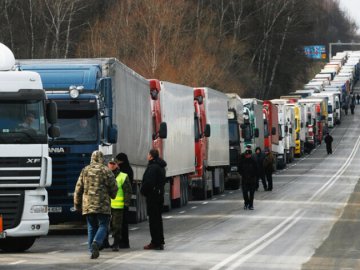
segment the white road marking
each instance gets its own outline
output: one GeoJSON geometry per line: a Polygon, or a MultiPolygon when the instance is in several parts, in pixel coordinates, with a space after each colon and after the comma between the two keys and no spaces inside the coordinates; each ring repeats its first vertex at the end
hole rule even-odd
{"type": "Polygon", "coordinates": [[[209,203],[208,202],[204,202],[201,204],[205,205],[209,203]]]}
{"type": "Polygon", "coordinates": [[[85,242],[80,244],[81,246],[88,245],[88,242],[85,242]]]}
{"type": "Polygon", "coordinates": [[[179,214],[183,214],[187,212],[185,211],[180,211],[179,214]]]}
{"type": "Polygon", "coordinates": [[[212,198],[212,202],[213,201],[217,200],[217,198],[212,198]]]}
{"type": "Polygon", "coordinates": [[[25,260],[20,260],[18,261],[17,261],[9,263],[9,265],[16,265],[21,264],[27,261],[25,260]]]}
{"type": "Polygon", "coordinates": [[[197,207],[198,206],[195,206],[191,207],[191,209],[196,209],[197,207]]]}
{"type": "Polygon", "coordinates": [[[138,227],[134,227],[129,229],[130,231],[134,231],[140,229],[138,227]]]}
{"type": "MultiPolygon", "coordinates": [[[[46,254],[55,254],[65,251],[63,250],[59,250],[55,251],[49,252],[46,254]]],[[[87,242],[86,243],[87,245],[87,242]]]]}
{"type": "Polygon", "coordinates": [[[163,218],[168,219],[170,219],[174,217],[172,216],[166,216],[163,218]]]}

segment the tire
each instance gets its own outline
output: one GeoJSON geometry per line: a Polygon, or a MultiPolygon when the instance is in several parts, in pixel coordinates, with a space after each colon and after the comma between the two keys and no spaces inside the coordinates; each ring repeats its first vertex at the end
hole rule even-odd
{"type": "Polygon", "coordinates": [[[34,243],[36,239],[35,237],[24,237],[14,238],[10,237],[5,239],[0,240],[0,249],[1,249],[5,252],[23,252],[29,249],[34,243]]]}

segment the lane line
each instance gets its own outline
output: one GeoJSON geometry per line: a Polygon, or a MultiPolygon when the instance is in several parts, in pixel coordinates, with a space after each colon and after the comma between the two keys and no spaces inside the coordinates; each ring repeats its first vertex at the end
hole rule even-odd
{"type": "Polygon", "coordinates": [[[220,269],[236,259],[243,254],[253,248],[259,245],[264,241],[273,235],[277,233],[290,222],[291,225],[293,223],[291,222],[295,217],[297,215],[304,210],[296,210],[292,215],[279,224],[277,226],[267,233],[253,242],[249,245],[241,249],[232,255],[228,257],[214,266],[209,269],[212,270],[216,270],[220,269]]]}
{"type": "Polygon", "coordinates": [[[7,265],[16,265],[21,264],[26,262],[28,260],[21,260],[13,262],[12,262],[7,265]]]}

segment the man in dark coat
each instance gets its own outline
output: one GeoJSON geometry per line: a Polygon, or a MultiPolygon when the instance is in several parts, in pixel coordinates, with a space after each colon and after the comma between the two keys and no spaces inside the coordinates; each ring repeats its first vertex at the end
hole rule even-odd
{"type": "Polygon", "coordinates": [[[242,177],[242,189],[244,201],[244,209],[254,210],[253,204],[255,189],[256,189],[257,173],[257,165],[256,161],[252,158],[252,151],[250,150],[246,150],[244,156],[239,165],[240,173],[242,177]]]}
{"type": "Polygon", "coordinates": [[[332,147],[333,137],[328,133],[327,132],[324,140],[326,144],[327,155],[328,154],[332,154],[332,147]]]}
{"type": "Polygon", "coordinates": [[[144,246],[144,249],[149,249],[164,250],[164,238],[163,229],[162,212],[164,200],[164,187],[166,179],[166,171],[165,173],[166,162],[159,157],[159,153],[157,149],[152,149],[149,153],[147,158],[149,162],[147,167],[144,173],[142,182],[141,193],[146,197],[147,209],[149,220],[149,224],[151,237],[151,241],[148,245],[144,246]]]}
{"type": "Polygon", "coordinates": [[[274,157],[271,151],[267,148],[265,148],[265,157],[263,163],[264,170],[267,183],[267,191],[272,191],[273,187],[273,184],[272,175],[274,171],[274,157]]]}
{"type": "Polygon", "coordinates": [[[261,179],[264,190],[265,192],[267,189],[267,184],[265,178],[265,173],[263,165],[264,160],[265,156],[260,147],[256,147],[254,157],[257,164],[257,177],[256,186],[256,190],[258,190],[259,186],[259,180],[261,179]]]}

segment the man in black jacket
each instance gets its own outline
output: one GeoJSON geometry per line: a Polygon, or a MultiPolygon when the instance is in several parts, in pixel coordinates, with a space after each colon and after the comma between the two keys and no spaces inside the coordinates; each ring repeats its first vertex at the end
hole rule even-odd
{"type": "Polygon", "coordinates": [[[144,249],[149,249],[164,250],[164,240],[163,229],[162,212],[164,200],[164,187],[166,179],[165,173],[166,162],[159,157],[159,153],[157,149],[152,149],[149,153],[147,158],[149,162],[147,167],[144,173],[142,182],[141,193],[146,197],[147,209],[149,220],[149,224],[151,237],[151,241],[148,245],[144,246],[144,249]]]}
{"type": "Polygon", "coordinates": [[[244,156],[241,160],[239,165],[240,173],[242,177],[242,189],[244,201],[244,209],[254,210],[253,204],[255,189],[256,189],[257,173],[257,165],[256,161],[252,158],[252,151],[250,150],[246,150],[244,156]]]}

